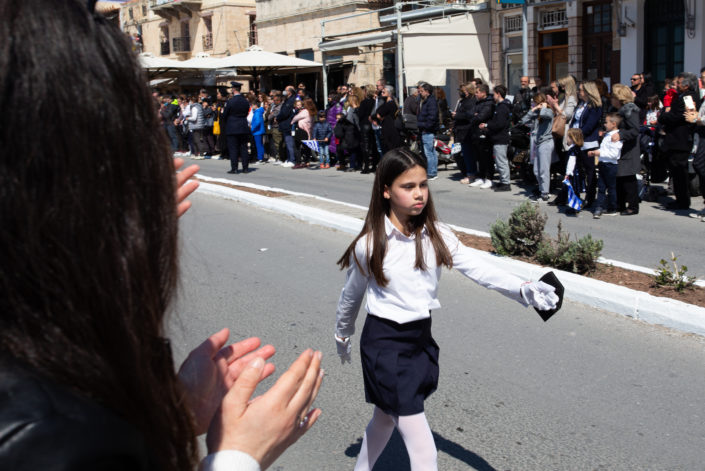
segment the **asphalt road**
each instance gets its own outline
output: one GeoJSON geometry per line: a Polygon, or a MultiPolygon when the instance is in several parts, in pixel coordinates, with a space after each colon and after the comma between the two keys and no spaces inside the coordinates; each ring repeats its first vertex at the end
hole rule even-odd
{"type": "MultiPolygon", "coordinates": [[[[440,291],[441,309],[434,311],[434,335],[441,348],[441,374],[439,388],[426,402],[427,414],[438,446],[440,470],[701,470],[705,461],[705,411],[702,394],[705,389],[705,339],[655,327],[567,301],[560,313],[544,324],[534,311],[479,287],[455,272],[445,272],[440,291]]],[[[351,236],[233,202],[196,195],[193,207],[182,220],[182,290],[170,325],[177,362],[207,335],[226,325],[231,328],[234,341],[256,334],[279,349],[273,360],[281,372],[305,347],[323,350],[326,376],[317,404],[324,413],[314,428],[275,463],[271,470],[352,470],[372,407],[365,403],[358,353],[354,349],[353,364],[340,365],[336,355],[333,334],[336,302],[345,276],[334,266],[351,236]]],[[[404,471],[410,469],[403,444],[395,433],[375,471],[404,471]]],[[[331,176],[327,184],[332,188],[343,179],[331,176]]],[[[361,329],[364,311],[356,323],[361,329]]],[[[362,175],[345,180],[361,181],[362,175]]]]}
{"type": "MultiPolygon", "coordinates": [[[[690,274],[705,278],[705,251],[702,243],[705,232],[705,224],[681,211],[677,213],[667,210],[661,204],[645,202],[640,205],[640,215],[627,217],[605,217],[594,221],[590,212],[584,212],[577,217],[566,215],[555,207],[542,204],[547,215],[546,232],[556,235],[559,220],[564,231],[580,238],[588,234],[604,241],[603,257],[656,269],[661,258],[668,258],[673,251],[679,262],[688,266],[690,274]]],[[[250,166],[254,171],[249,174],[228,175],[229,161],[204,160],[198,162],[204,175],[265,185],[315,195],[364,206],[368,205],[374,176],[328,170],[294,170],[271,165],[250,166]]],[[[529,197],[532,187],[522,187],[513,182],[513,191],[504,193],[470,188],[457,182],[459,174],[453,169],[444,170],[441,165],[438,180],[431,182],[432,193],[440,218],[445,222],[486,232],[497,219],[507,219],[512,210],[529,197]]],[[[695,211],[703,208],[703,197],[694,197],[691,204],[695,211]]],[[[662,202],[671,201],[665,197],[662,202]]]]}

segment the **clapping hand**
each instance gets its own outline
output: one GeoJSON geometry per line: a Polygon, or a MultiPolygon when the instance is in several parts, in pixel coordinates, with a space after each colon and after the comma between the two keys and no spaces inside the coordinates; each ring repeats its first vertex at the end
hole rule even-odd
{"type": "MultiPolygon", "coordinates": [[[[185,199],[198,188],[199,182],[194,180],[190,180],[198,171],[200,167],[194,164],[189,166],[182,171],[176,173],[177,187],[176,191],[177,211],[177,216],[179,217],[185,213],[191,206],[191,202],[185,199]]],[[[174,162],[175,171],[183,166],[184,160],[180,158],[175,158],[174,162]]]]}
{"type": "Polygon", "coordinates": [[[257,358],[244,368],[232,387],[223,400],[222,404],[210,426],[206,440],[209,453],[225,450],[237,450],[247,453],[260,463],[261,469],[266,469],[291,445],[307,432],[317,420],[321,413],[321,409],[310,409],[322,384],[323,371],[320,367],[322,352],[314,352],[310,348],[302,353],[292,365],[266,393],[254,399],[252,395],[266,372],[263,358],[257,358]]]}
{"type": "MultiPolygon", "coordinates": [[[[249,338],[225,347],[230,332],[225,328],[210,337],[190,353],[179,369],[178,376],[186,392],[187,403],[194,416],[196,425],[196,431],[199,435],[206,432],[213,418],[223,399],[247,365],[256,358],[269,359],[274,355],[275,349],[271,345],[267,345],[257,350],[261,343],[258,338],[249,338]]],[[[274,370],[274,365],[267,364],[262,367],[260,380],[270,375],[274,370]]]]}

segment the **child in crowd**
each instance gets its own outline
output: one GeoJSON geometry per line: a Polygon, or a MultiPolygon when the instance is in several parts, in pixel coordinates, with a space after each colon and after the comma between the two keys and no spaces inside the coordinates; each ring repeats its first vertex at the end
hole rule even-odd
{"type": "Polygon", "coordinates": [[[621,140],[613,141],[612,137],[618,130],[622,118],[616,113],[609,113],[606,118],[605,125],[606,134],[605,134],[598,150],[588,151],[588,156],[593,157],[599,157],[598,170],[598,187],[597,206],[593,214],[593,219],[598,219],[603,215],[611,216],[619,214],[617,210],[617,200],[616,189],[618,162],[621,152],[622,144],[621,140]]]}
{"type": "Polygon", "coordinates": [[[553,287],[541,281],[527,282],[482,260],[460,242],[449,227],[438,222],[428,184],[425,159],[408,149],[398,148],[386,153],[378,165],[368,211],[363,228],[337,263],[347,270],[346,281],[337,306],[336,342],[342,362],[350,361],[351,337],[355,330],[355,321],[363,299],[366,294],[368,315],[360,338],[360,345],[366,400],[375,405],[373,416],[365,432],[355,471],[372,470],[396,426],[405,442],[412,470],[437,471],[437,454],[432,433],[424,412],[424,401],[436,389],[438,381],[438,347],[431,334],[431,311],[441,307],[436,294],[442,266],[455,267],[468,278],[521,303],[545,310],[555,308],[559,299],[553,287]]]}
{"type": "MultiPolygon", "coordinates": [[[[581,190],[581,184],[576,165],[577,158],[584,143],[584,138],[582,132],[579,128],[569,128],[566,133],[566,138],[565,143],[568,148],[566,151],[566,169],[563,181],[568,180],[573,188],[575,193],[579,194],[581,190]]],[[[554,201],[562,203],[556,203],[552,202],[548,205],[564,204],[568,203],[568,189],[564,184],[560,193],[554,201]]],[[[576,214],[580,209],[570,207],[566,209],[566,214],[576,214]]]]}
{"type": "Polygon", "coordinates": [[[318,140],[320,169],[326,169],[330,168],[330,155],[329,150],[330,140],[333,134],[333,131],[326,118],[326,112],[322,110],[318,112],[317,118],[318,119],[313,128],[312,138],[317,141],[318,140]]]}

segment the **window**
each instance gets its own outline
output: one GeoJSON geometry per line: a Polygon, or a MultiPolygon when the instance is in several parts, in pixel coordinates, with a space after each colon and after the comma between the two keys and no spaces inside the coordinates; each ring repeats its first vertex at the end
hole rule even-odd
{"type": "Polygon", "coordinates": [[[133,8],[129,8],[128,11],[128,16],[130,20],[134,20],[133,8]]]}
{"type": "Polygon", "coordinates": [[[206,32],[202,37],[203,50],[213,50],[212,24],[212,19],[209,17],[203,17],[206,32]]]}
{"type": "Polygon", "coordinates": [[[314,54],[313,49],[306,49],[302,50],[297,50],[295,54],[297,58],[313,61],[314,59],[314,54]]]}
{"type": "Polygon", "coordinates": [[[606,32],[610,32],[612,24],[612,4],[590,5],[586,7],[586,33],[591,34],[606,32]]]}
{"type": "Polygon", "coordinates": [[[257,32],[256,19],[256,15],[249,15],[249,26],[248,41],[248,45],[250,46],[258,44],[257,32]]]}
{"type": "Polygon", "coordinates": [[[147,6],[143,4],[141,7],[142,12],[142,16],[145,17],[147,16],[147,6]]]}

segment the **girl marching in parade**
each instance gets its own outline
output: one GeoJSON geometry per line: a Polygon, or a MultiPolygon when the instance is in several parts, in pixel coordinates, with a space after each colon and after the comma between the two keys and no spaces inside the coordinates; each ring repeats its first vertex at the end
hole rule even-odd
{"type": "Polygon", "coordinates": [[[439,370],[438,363],[439,349],[431,334],[431,310],[440,308],[437,293],[442,266],[457,268],[461,273],[482,286],[495,290],[525,305],[530,305],[540,310],[554,309],[559,301],[553,286],[543,282],[527,282],[478,258],[472,250],[462,245],[450,228],[438,221],[428,186],[425,159],[407,149],[399,148],[387,153],[378,166],[367,216],[362,230],[338,261],[341,268],[347,269],[346,281],[337,306],[336,340],[341,361],[350,361],[351,337],[355,330],[355,322],[363,297],[367,295],[366,309],[368,313],[360,340],[360,346],[366,401],[375,405],[373,416],[365,431],[360,454],[355,467],[356,471],[371,470],[385,447],[395,427],[399,430],[409,454],[412,470],[437,470],[437,453],[432,433],[424,412],[424,401],[437,387],[439,370]]]}

